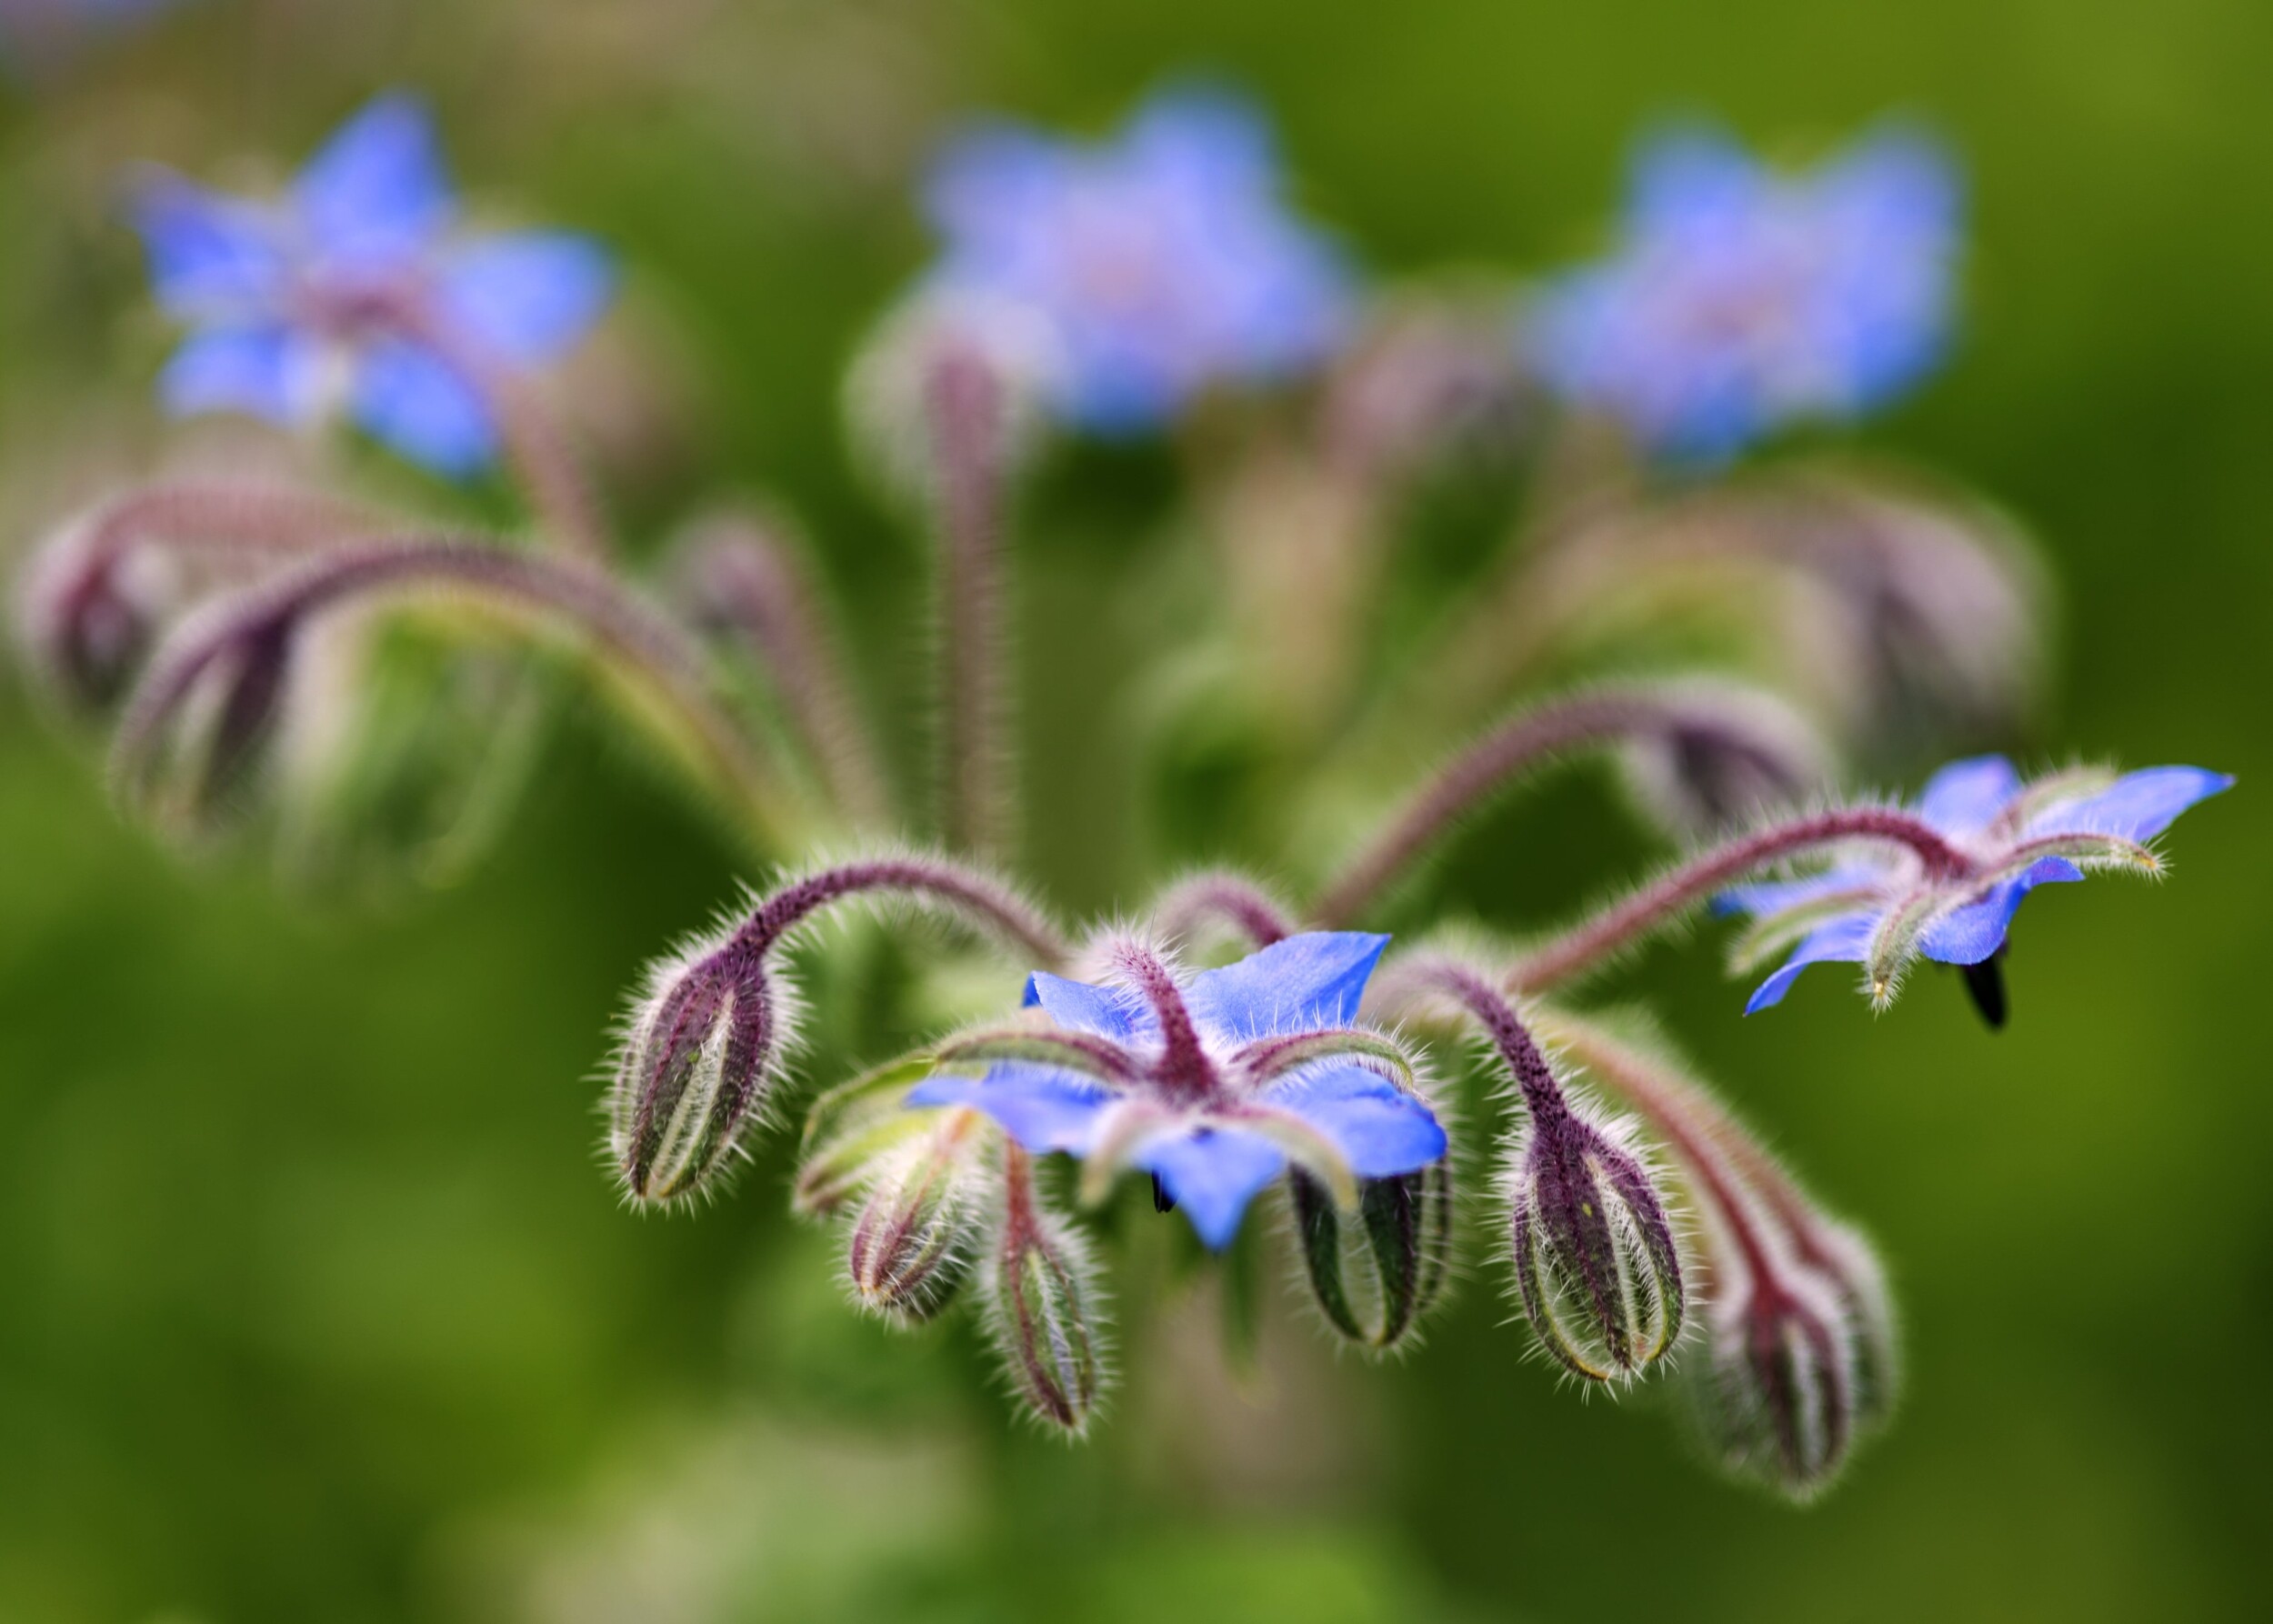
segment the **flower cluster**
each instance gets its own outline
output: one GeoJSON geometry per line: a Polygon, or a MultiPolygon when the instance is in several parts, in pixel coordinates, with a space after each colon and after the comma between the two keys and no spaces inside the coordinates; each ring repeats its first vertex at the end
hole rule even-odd
{"type": "Polygon", "coordinates": [[[1259,115],[1223,93],[1162,95],[1103,145],[991,125],[950,145],[926,191],[941,254],[849,367],[858,424],[936,542],[935,775],[927,790],[894,775],[795,525],[781,508],[706,513],[648,572],[616,546],[569,441],[522,383],[601,313],[613,272],[581,236],[462,235],[421,105],[386,96],[350,121],[278,200],[249,204],[160,176],[136,194],[158,301],[191,330],[159,384],[166,404],[300,423],[337,409],[428,467],[466,474],[504,452],[533,519],[530,536],[472,535],[386,514],[329,484],[160,483],[115,496],[39,549],[18,602],[26,657],[75,717],[107,717],[119,798],[169,827],[335,849],[411,839],[427,877],[482,848],[557,691],[586,682],[779,881],[652,967],[624,1022],[607,1095],[608,1156],[628,1202],[675,1209],[717,1192],[759,1135],[797,1120],[794,1210],[837,1228],[846,1291],[862,1309],[913,1328],[975,1302],[1022,1409],[1066,1435],[1089,1429],[1114,1380],[1110,1245],[1142,1230],[1227,1278],[1276,1257],[1334,1336],[1371,1353],[1409,1348],[1463,1253],[1495,1253],[1537,1348],[1578,1382],[1670,1378],[1727,1469],[1799,1499],[1818,1493],[1890,1412],[1900,1365],[1885,1275],[1861,1230],[1821,1207],[1655,1036],[1577,1004],[1577,984],[1706,905],[1744,917],[1739,966],[1789,953],[1749,1006],[1773,1006],[1807,964],[1851,960],[1882,1006],[1917,957],[1958,966],[1993,1024],[2007,1014],[1998,965],[2022,898],[2098,868],[2162,871],[2151,842],[2231,779],[2191,767],[2022,778],[2003,756],[1958,760],[1904,805],[1844,788],[1848,766],[2013,726],[2038,642],[2026,548],[1977,505],[1897,479],[1808,468],[1661,480],[1647,453],[1720,458],[1788,420],[1850,417],[1908,386],[1939,353],[1955,254],[1954,182],[1930,145],[1885,134],[1807,177],[1777,175],[1714,136],[1654,146],[1642,167],[1624,250],[1550,286],[1510,342],[1501,298],[1360,286],[1335,246],[1293,219],[1259,115]],[[1206,393],[1247,391],[1261,433],[1191,438],[1199,490],[1176,534],[1216,544],[1220,584],[1165,658],[1212,748],[1206,845],[1275,851],[1287,895],[1228,868],[1171,878],[1136,916],[1069,933],[1001,867],[1018,849],[1008,531],[1045,417],[1110,436],[1164,426],[1206,393]],[[1560,929],[1448,937],[1432,921],[1480,905],[1427,873],[1455,828],[1547,769],[1603,756],[1626,767],[1647,830],[1702,846],[1597,914],[1560,929]],[[899,937],[918,915],[997,952],[918,984],[937,1028],[916,1047],[801,1099],[800,983],[848,905],[899,937]],[[1483,441],[1532,479],[1539,523],[1412,645],[1384,629],[1412,483],[1483,441]],[[1540,427],[1599,413],[1628,431],[1607,453],[1540,427]],[[1251,717],[1282,725],[1243,777],[1236,733],[1251,717]]]}

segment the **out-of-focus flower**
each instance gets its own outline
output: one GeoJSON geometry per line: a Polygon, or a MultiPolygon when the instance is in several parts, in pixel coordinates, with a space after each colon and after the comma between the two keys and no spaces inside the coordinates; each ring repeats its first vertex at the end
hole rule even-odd
{"type": "Polygon", "coordinates": [[[1068,1150],[1084,1161],[1084,1195],[1100,1199],[1125,1167],[1150,1172],[1162,1200],[1182,1208],[1208,1248],[1228,1246],[1251,1199],[1293,1163],[1353,1212],[1361,1199],[1357,1181],[1415,1172],[1442,1158],[1448,1141],[1432,1109],[1411,1089],[1412,1064],[1387,1037],[1354,1024],[1364,987],[1388,938],[1358,933],[1318,932],[1287,937],[1231,966],[1181,976],[1141,942],[1118,940],[1104,951],[1113,984],[1095,985],[1037,973],[1029,978],[1026,1000],[1045,1019],[949,1038],[934,1051],[946,1067],[985,1066],[983,1076],[940,1074],[910,1093],[910,1106],[970,1105],[989,1114],[1028,1151],[1068,1150]]]}
{"type": "Polygon", "coordinates": [[[562,233],[462,234],[428,113],[416,98],[396,93],[374,100],[332,137],[280,197],[256,201],[218,195],[164,171],[140,184],[132,206],[160,304],[190,331],[161,376],[162,397],[175,412],[236,411],[297,426],[338,410],[413,460],[452,477],[477,473],[496,456],[500,434],[494,392],[501,379],[559,356],[585,333],[607,302],[615,279],[608,256],[587,237],[562,233]]]}
{"type": "Polygon", "coordinates": [[[1258,112],[1231,94],[1185,87],[1154,96],[1114,141],[1085,145],[1009,123],[986,125],[953,140],[936,162],[926,188],[926,207],[944,243],[926,281],[931,291],[996,298],[1037,310],[1053,327],[1063,362],[1053,381],[1057,411],[1080,426],[1115,436],[1157,427],[1210,384],[1277,380],[1309,368],[1337,344],[1346,326],[1350,276],[1337,249],[1287,212],[1270,135],[1258,112]]]}
{"type": "Polygon", "coordinates": [[[1720,132],[1688,129],[1645,145],[1633,172],[1623,241],[1608,258],[1567,274],[1541,293],[1528,325],[1528,346],[1544,378],[1575,404],[1616,416],[1653,449],[1707,461],[1728,456],[1767,432],[1796,420],[1848,420],[1890,402],[1930,371],[1946,348],[1961,224],[1959,185],[1951,160],[1935,142],[1911,130],[1889,129],[1871,135],[1807,174],[1777,173],[1720,132]]]}
{"type": "Polygon", "coordinates": [[[1755,920],[1737,947],[1739,965],[1752,965],[1797,942],[1788,960],[1755,990],[1747,1013],[1775,1006],[1807,965],[1824,962],[1861,963],[1874,1003],[1891,1002],[1903,970],[1918,957],[1967,968],[1968,986],[1991,1024],[2002,1024],[2004,1004],[1997,961],[2019,902],[2038,885],[2081,880],[2088,869],[2112,867],[2155,874],[2162,866],[2148,845],[2189,807],[2232,786],[2232,777],[2191,767],[2158,767],[2120,776],[2088,770],[2056,773],[2027,784],[2004,757],[1988,756],[1953,763],[1932,777],[1911,810],[1948,845],[1946,862],[1874,847],[1868,857],[1836,861],[1819,874],[1731,888],[1715,900],[1717,911],[1747,915],[1755,920]]]}

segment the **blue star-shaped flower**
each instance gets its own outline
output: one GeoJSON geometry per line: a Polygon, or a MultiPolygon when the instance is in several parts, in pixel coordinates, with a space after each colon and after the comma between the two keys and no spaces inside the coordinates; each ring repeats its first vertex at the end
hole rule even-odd
{"type": "Polygon", "coordinates": [[[1084,1161],[1084,1194],[1099,1198],[1126,1167],[1150,1172],[1212,1249],[1228,1246],[1252,1198],[1293,1164],[1351,1200],[1357,1179],[1395,1177],[1425,1168],[1446,1155],[1447,1138],[1429,1107],[1410,1088],[1411,1064],[1386,1036],[1354,1024],[1361,996],[1387,937],[1357,933],[1312,933],[1287,937],[1235,964],[1183,977],[1138,942],[1116,943],[1108,955],[1116,982],[1103,987],[1038,973],[1029,978],[1025,1002],[1039,1013],[1035,1024],[948,1042],[937,1051],[946,1064],[986,1063],[982,1076],[935,1075],[908,1096],[911,1107],[970,1106],[986,1112],[1029,1151],[1067,1151],[1084,1161]]]}
{"type": "Polygon", "coordinates": [[[1622,420],[1645,444],[1669,455],[1707,461],[1725,458],[1775,427],[1803,419],[1848,420],[1892,400],[1933,368],[1946,346],[1960,229],[1958,184],[1949,159],[1935,143],[1913,132],[1889,130],[1867,138],[1807,175],[1777,174],[1718,132],[1691,129],[1646,145],[1635,165],[1622,245],[1609,258],[1565,276],[1543,292],[1531,316],[1528,344],[1543,376],[1565,397],[1622,420]]]}
{"type": "Polygon", "coordinates": [[[1349,277],[1338,251],[1285,210],[1269,131],[1249,104],[1227,93],[1184,88],[1154,96],[1113,142],[1082,145],[1008,123],[981,126],[950,144],[936,163],[926,193],[926,210],[945,243],[927,280],[934,291],[1004,299],[1036,311],[1052,329],[1059,351],[1053,372],[1056,409],[1075,424],[1107,435],[1130,435],[1159,426],[1211,383],[1282,378],[1307,368],[1337,345],[1347,325],[1349,277]]]}
{"type": "Polygon", "coordinates": [[[596,320],[613,290],[611,260],[593,241],[564,233],[462,236],[428,113],[419,100],[398,93],[374,100],[333,136],[280,198],[251,200],[218,195],[164,171],[139,185],[132,206],[160,305],[190,330],[161,376],[161,396],[174,412],[238,411],[285,425],[304,425],[338,408],[411,459],[446,476],[466,477],[496,456],[499,428],[483,379],[536,366],[566,351],[596,320]]]}
{"type": "MultiPolygon", "coordinates": [[[[1752,994],[1747,1014],[1774,1006],[1807,966],[1829,961],[1862,964],[1874,1002],[1890,1001],[1903,968],[1917,957],[1963,967],[1989,965],[2004,947],[2010,922],[2023,898],[2038,885],[2079,881],[2089,868],[2118,867],[2157,873],[2160,863],[2148,845],[2189,807],[2232,786],[2231,777],[2189,767],[2160,767],[2117,776],[2088,770],[2057,773],[2028,784],[2003,756],[1988,756],[1952,763],[1932,777],[1911,810],[1946,841],[1962,867],[1932,874],[1912,855],[1881,855],[1839,862],[1807,877],[1733,887],[1716,899],[1716,911],[1754,918],[1737,952],[1740,965],[1759,962],[1796,942],[1789,958],[1752,994]]],[[[2001,994],[1976,986],[1992,1022],[2001,1020],[2001,994]]]]}

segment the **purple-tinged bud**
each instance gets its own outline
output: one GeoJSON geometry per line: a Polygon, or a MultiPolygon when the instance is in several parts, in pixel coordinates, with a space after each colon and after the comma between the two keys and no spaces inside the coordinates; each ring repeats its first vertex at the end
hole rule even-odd
{"type": "Polygon", "coordinates": [[[152,707],[139,726],[132,709],[120,732],[114,779],[120,797],[158,822],[194,831],[211,829],[242,809],[252,786],[266,768],[285,705],[295,657],[294,628],[286,620],[250,619],[215,640],[163,707],[152,707]]]}
{"type": "Polygon", "coordinates": [[[1716,683],[1683,685],[1667,701],[1661,728],[1638,730],[1626,750],[1627,775],[1640,801],[1670,829],[1686,834],[1723,831],[1767,813],[1797,805],[1831,780],[1830,762],[1820,740],[1797,709],[1765,690],[1716,683]]]}
{"type": "Polygon", "coordinates": [[[921,291],[888,315],[864,346],[848,376],[846,401],[853,439],[887,487],[924,504],[936,499],[949,447],[942,444],[943,406],[959,406],[957,426],[970,431],[970,450],[1002,479],[1015,474],[1036,447],[1046,402],[1056,389],[1063,367],[1061,347],[1046,320],[1016,303],[970,292],[921,291]]]}
{"type": "Polygon", "coordinates": [[[1003,1221],[991,1252],[986,1280],[990,1327],[1015,1391],[1034,1416],[1072,1435],[1083,1433],[1106,1384],[1106,1365],[1094,1266],[1078,1234],[1059,1218],[1042,1209],[1032,1182],[1031,1164],[1025,1152],[1013,1145],[1006,1148],[1003,1221]]]}
{"type": "Polygon", "coordinates": [[[1504,455],[1516,446],[1540,412],[1515,345],[1508,341],[1509,299],[1502,288],[1444,289],[1427,296],[1390,300],[1338,359],[1327,378],[1324,413],[1327,446],[1339,466],[1368,478],[1397,478],[1451,454],[1504,455]]]}
{"type": "Polygon", "coordinates": [[[888,1159],[848,1232],[846,1267],[859,1306],[906,1322],[933,1318],[962,1288],[984,1247],[990,1201],[981,1158],[992,1137],[986,1117],[967,1108],[954,1108],[928,1116],[923,1134],[888,1159]]]}
{"type": "Polygon", "coordinates": [[[51,689],[73,712],[90,715],[106,712],[122,698],[147,657],[172,597],[165,561],[152,555],[80,546],[73,536],[44,550],[25,582],[18,606],[19,632],[28,656],[51,689]]]}
{"type": "Polygon", "coordinates": [[[1597,1127],[1557,1100],[1557,1108],[1535,1105],[1515,1158],[1511,1235],[1518,1293],[1526,1315],[1547,1351],[1573,1373],[1596,1381],[1631,1377],[1669,1351],[1680,1331],[1686,1295],[1676,1238],[1651,1172],[1627,1143],[1622,1123],[1597,1127]]]}
{"type": "Polygon", "coordinates": [[[1312,1295],[1327,1321],[1340,1335],[1368,1348],[1385,1350],[1399,1344],[1441,1292],[1449,1262],[1449,1237],[1454,1208],[1452,1175],[1448,1161],[1439,1161],[1411,1174],[1360,1181],[1357,1213],[1345,1217],[1324,1188],[1307,1175],[1297,1174],[1292,1181],[1295,1218],[1312,1295]]]}
{"type": "Polygon", "coordinates": [[[615,1164],[635,1202],[660,1203],[690,1195],[708,1183],[735,1156],[740,1132],[766,1100],[787,1023],[786,993],[766,972],[763,947],[737,933],[722,943],[656,966],[650,969],[648,991],[628,1023],[610,1102],[610,1148],[615,1164]]]}

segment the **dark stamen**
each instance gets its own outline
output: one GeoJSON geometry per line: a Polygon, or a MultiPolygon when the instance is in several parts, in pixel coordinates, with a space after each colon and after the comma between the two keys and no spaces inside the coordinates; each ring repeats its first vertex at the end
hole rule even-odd
{"type": "Polygon", "coordinates": [[[1977,964],[1959,967],[1968,994],[1986,1024],[1992,1030],[2003,1029],[2008,1018],[2008,1002],[2001,969],[2002,947],[1992,957],[1977,964]]]}
{"type": "Polygon", "coordinates": [[[1157,1213],[1165,1214],[1173,1212],[1177,1206],[1174,1197],[1167,1192],[1157,1173],[1151,1175],[1151,1185],[1154,1207],[1157,1213]]]}

